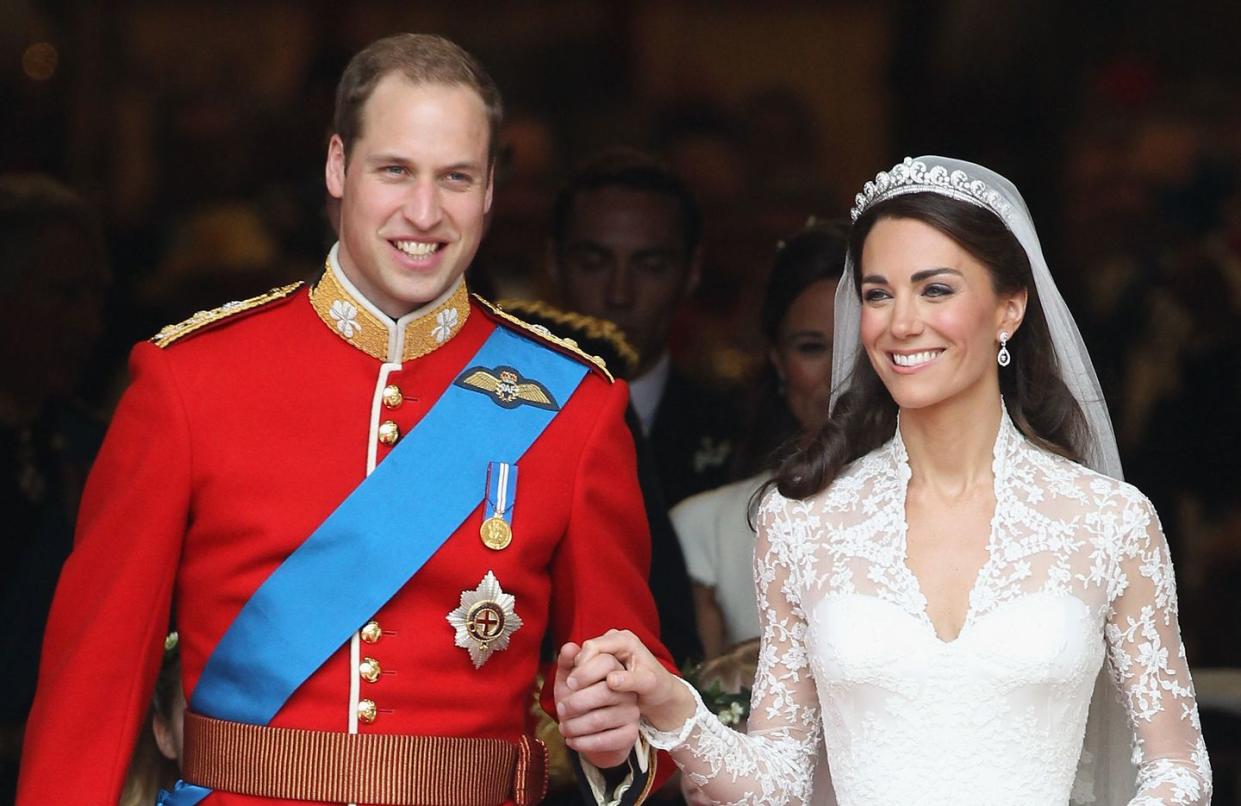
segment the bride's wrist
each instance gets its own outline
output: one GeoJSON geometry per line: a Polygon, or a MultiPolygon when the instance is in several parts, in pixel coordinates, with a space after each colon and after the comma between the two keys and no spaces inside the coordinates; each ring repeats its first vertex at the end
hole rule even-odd
{"type": "Polygon", "coordinates": [[[668,672],[664,672],[662,683],[667,693],[658,705],[643,710],[643,716],[650,725],[661,732],[671,732],[679,730],[695,713],[697,704],[688,687],[676,676],[668,672]]]}

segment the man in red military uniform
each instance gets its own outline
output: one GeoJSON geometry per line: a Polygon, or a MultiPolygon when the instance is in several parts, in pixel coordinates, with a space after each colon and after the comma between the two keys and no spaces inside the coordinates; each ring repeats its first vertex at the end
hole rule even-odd
{"type": "MultiPolygon", "coordinates": [[[[378,41],[356,56],[342,78],[325,172],[329,192],[340,201],[340,238],[315,286],[294,285],[193,317],[133,349],[131,377],[84,495],[75,548],[63,571],[45,638],[39,688],[26,736],[18,803],[114,804],[149,700],[171,611],[176,613],[187,700],[184,781],[164,802],[226,804],[310,802],[495,804],[538,802],[543,787],[542,749],[529,738],[528,704],[543,635],[549,627],[559,644],[623,626],[654,642],[657,620],[645,583],[649,546],[625,412],[626,388],[572,344],[526,326],[468,294],[462,277],[478,246],[490,201],[499,97],[492,82],[468,53],[437,37],[403,35],[378,41]]],[[[597,736],[573,739],[598,801],[638,803],[655,778],[653,756],[620,730],[630,703],[597,690],[570,695],[597,708],[597,736]]]]}

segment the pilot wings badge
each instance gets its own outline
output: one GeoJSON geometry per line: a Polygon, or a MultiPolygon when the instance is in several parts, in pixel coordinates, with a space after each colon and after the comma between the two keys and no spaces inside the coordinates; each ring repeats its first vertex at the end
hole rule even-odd
{"type": "Polygon", "coordinates": [[[499,405],[507,409],[512,409],[522,405],[527,405],[551,411],[559,411],[559,406],[544,385],[535,380],[522,377],[516,369],[506,366],[500,366],[493,370],[485,367],[477,366],[466,369],[454,382],[454,385],[486,395],[499,405]]]}

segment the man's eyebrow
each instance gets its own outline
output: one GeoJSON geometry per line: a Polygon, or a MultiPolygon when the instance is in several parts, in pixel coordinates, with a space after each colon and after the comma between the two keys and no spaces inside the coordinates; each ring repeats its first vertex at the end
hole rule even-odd
{"type": "MultiPolygon", "coordinates": [[[[379,153],[368,156],[366,160],[368,164],[378,165],[395,164],[406,166],[413,165],[412,161],[399,154],[393,153],[379,153]]],[[[438,169],[442,172],[463,171],[478,173],[482,171],[480,163],[467,160],[448,165],[438,169]]]]}
{"type": "Polygon", "coordinates": [[[679,259],[683,254],[683,250],[678,247],[650,247],[637,250],[633,253],[637,257],[669,257],[679,259]]]}
{"type": "Polygon", "coordinates": [[[410,162],[401,155],[389,153],[370,154],[366,159],[367,164],[397,164],[406,165],[410,162]]]}
{"type": "Polygon", "coordinates": [[[465,171],[477,173],[482,171],[481,165],[473,161],[463,161],[446,166],[441,169],[442,172],[461,171],[465,171]]]}
{"type": "Polygon", "coordinates": [[[577,249],[598,251],[603,252],[608,251],[606,246],[596,241],[586,238],[573,238],[565,241],[563,249],[577,249]]]}

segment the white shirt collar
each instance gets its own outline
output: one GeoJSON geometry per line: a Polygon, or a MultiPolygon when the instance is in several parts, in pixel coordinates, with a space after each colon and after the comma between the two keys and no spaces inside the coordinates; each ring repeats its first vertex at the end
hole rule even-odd
{"type": "Polygon", "coordinates": [[[464,278],[460,277],[447,289],[435,299],[404,315],[395,321],[382,311],[353,284],[341,266],[338,257],[339,241],[330,248],[327,261],[335,281],[379,322],[387,329],[388,345],[387,353],[389,361],[400,362],[405,350],[405,343],[407,327],[444,303],[457,292],[464,282],[464,278]]]}
{"type": "Polygon", "coordinates": [[[649,435],[667,384],[671,368],[670,355],[665,351],[650,370],[630,382],[630,394],[631,402],[639,418],[644,435],[649,435]]]}

